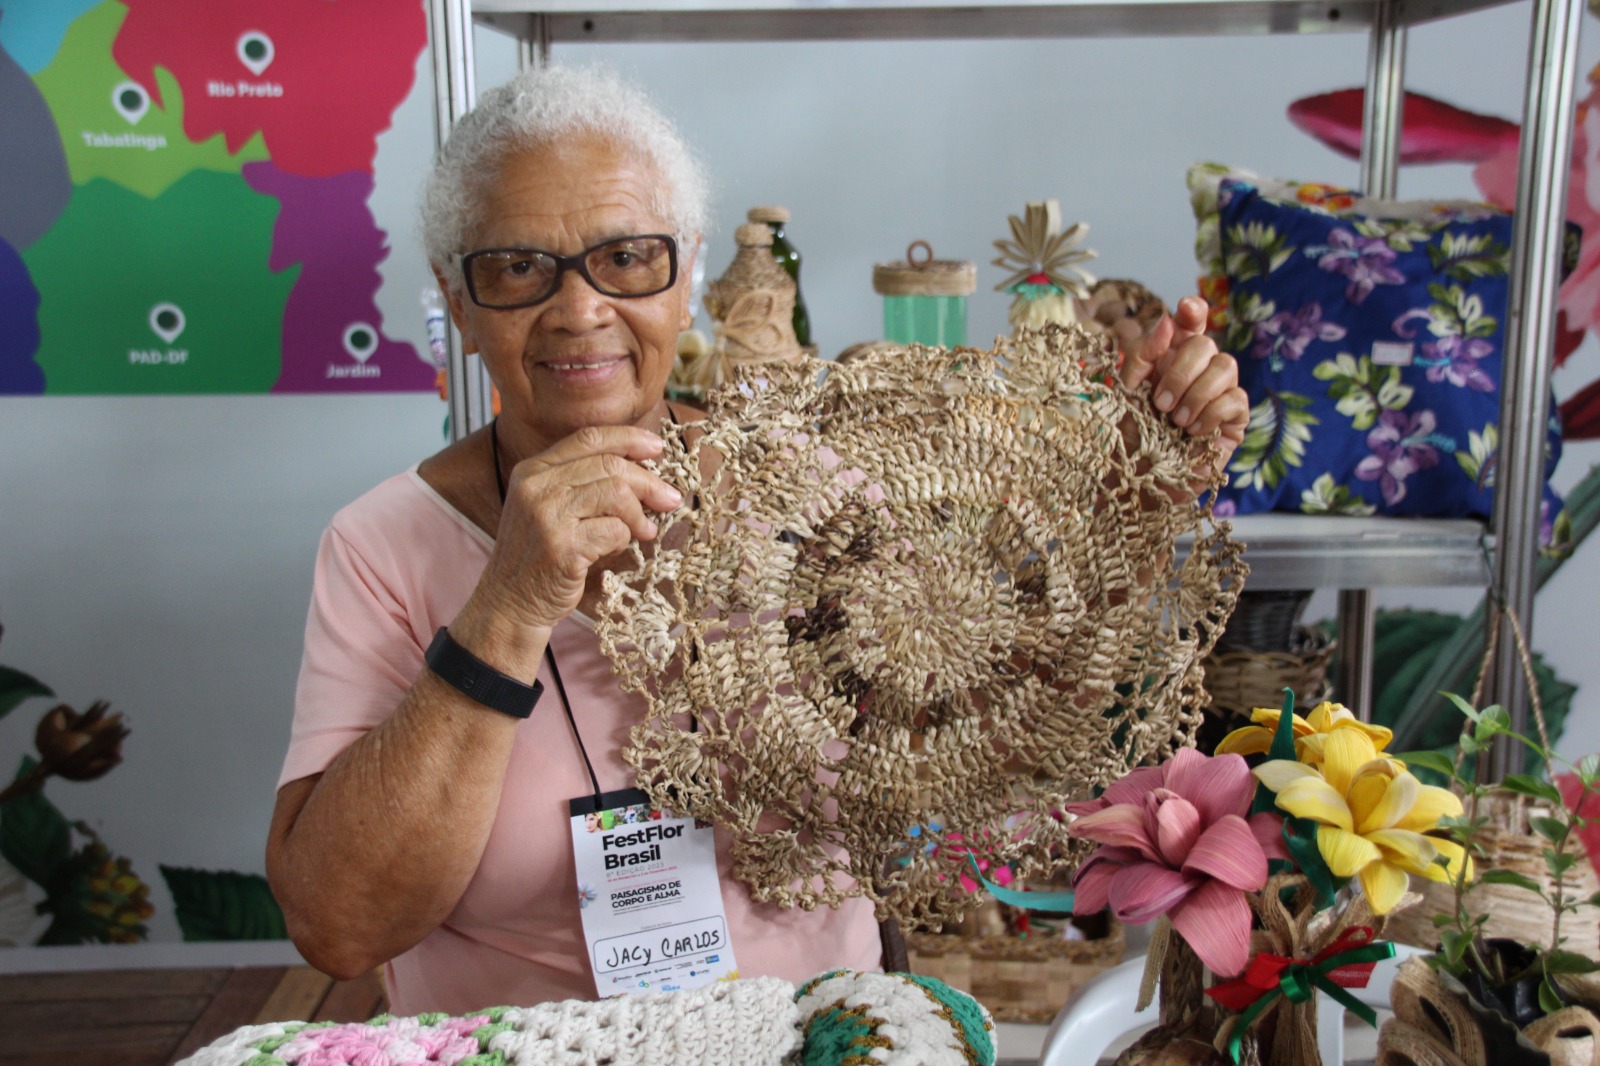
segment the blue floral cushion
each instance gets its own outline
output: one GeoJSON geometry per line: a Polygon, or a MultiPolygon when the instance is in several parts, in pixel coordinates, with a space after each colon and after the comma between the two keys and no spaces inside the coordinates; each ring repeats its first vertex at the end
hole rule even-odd
{"type": "MultiPolygon", "coordinates": [[[[1272,198],[1248,181],[1223,179],[1219,192],[1221,251],[1225,269],[1228,312],[1223,347],[1236,355],[1252,408],[1247,436],[1231,462],[1229,483],[1218,498],[1220,513],[1278,511],[1488,518],[1492,509],[1512,218],[1491,206],[1461,203],[1400,203],[1357,199],[1340,209],[1272,198]]],[[[1559,547],[1566,540],[1561,501],[1546,485],[1541,510],[1541,545],[1559,547]]],[[[1545,470],[1547,478],[1560,454],[1560,433],[1552,402],[1545,470]]]]}

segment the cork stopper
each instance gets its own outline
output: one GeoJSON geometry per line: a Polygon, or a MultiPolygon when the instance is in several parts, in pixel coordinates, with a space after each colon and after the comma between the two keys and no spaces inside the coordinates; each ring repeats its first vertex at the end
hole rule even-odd
{"type": "Polygon", "coordinates": [[[791,217],[789,210],[785,207],[778,205],[764,205],[751,208],[746,215],[749,222],[756,223],[787,223],[791,217]]]}
{"type": "Polygon", "coordinates": [[[930,244],[919,240],[908,247],[906,260],[875,264],[873,270],[873,288],[878,294],[888,296],[920,295],[925,296],[968,296],[975,292],[977,281],[976,264],[969,260],[935,260],[930,244]]]}
{"type": "Polygon", "coordinates": [[[769,227],[765,223],[751,222],[739,225],[735,232],[735,243],[741,247],[771,247],[773,240],[773,235],[769,227]]]}

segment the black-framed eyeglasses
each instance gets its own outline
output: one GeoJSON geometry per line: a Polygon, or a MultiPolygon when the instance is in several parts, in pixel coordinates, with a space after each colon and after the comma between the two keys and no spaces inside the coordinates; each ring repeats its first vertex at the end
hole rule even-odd
{"type": "Polygon", "coordinates": [[[536,305],[554,296],[567,269],[576,270],[596,291],[609,296],[628,298],[648,297],[673,287],[677,276],[677,241],[664,233],[617,237],[568,257],[540,250],[524,248],[495,248],[475,251],[461,256],[461,266],[468,294],[477,305],[491,309],[514,309],[536,305]]]}

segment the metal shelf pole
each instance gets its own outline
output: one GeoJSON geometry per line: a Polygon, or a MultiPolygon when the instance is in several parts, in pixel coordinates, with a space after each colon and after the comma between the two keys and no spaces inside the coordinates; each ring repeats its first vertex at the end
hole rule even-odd
{"type": "MultiPolygon", "coordinates": [[[[1392,199],[1396,193],[1402,120],[1406,29],[1397,19],[1393,0],[1387,0],[1377,8],[1370,31],[1364,104],[1359,185],[1369,195],[1392,199]]],[[[1340,699],[1363,719],[1370,719],[1373,695],[1372,670],[1375,635],[1375,603],[1370,589],[1341,589],[1338,598],[1339,671],[1335,686],[1340,699]]]]}
{"type": "MultiPolygon", "coordinates": [[[[1505,388],[1501,400],[1499,452],[1494,515],[1497,548],[1491,594],[1520,620],[1523,632],[1531,637],[1548,412],[1550,367],[1555,333],[1556,304],[1567,195],[1577,67],[1576,56],[1582,3],[1578,0],[1534,0],[1512,245],[1505,345],[1505,388]]],[[[1529,701],[1510,620],[1502,618],[1485,688],[1491,700],[1507,708],[1514,730],[1526,735],[1529,701]]],[[[1501,737],[1492,751],[1487,772],[1494,781],[1523,767],[1523,749],[1501,737]]]]}
{"type": "MultiPolygon", "coordinates": [[[[473,55],[473,20],[470,0],[430,0],[428,11],[433,48],[436,107],[435,116],[437,143],[443,144],[456,122],[471,109],[475,101],[475,75],[473,55]]],[[[459,334],[452,325],[447,336],[447,388],[451,439],[457,441],[488,422],[491,407],[489,384],[478,360],[472,359],[464,352],[459,334]]]]}

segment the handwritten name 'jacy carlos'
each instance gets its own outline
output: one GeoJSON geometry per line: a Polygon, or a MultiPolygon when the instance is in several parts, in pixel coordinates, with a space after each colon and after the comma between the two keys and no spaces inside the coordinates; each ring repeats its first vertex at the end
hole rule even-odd
{"type": "Polygon", "coordinates": [[[683,831],[683,826],[654,824],[632,832],[607,834],[601,839],[605,870],[610,870],[650,863],[661,859],[661,841],[679,838],[683,831]]]}
{"type": "MultiPolygon", "coordinates": [[[[718,949],[725,945],[721,928],[703,928],[684,934],[664,934],[659,942],[659,958],[664,961],[671,960],[687,954],[693,954],[718,949]]],[[[649,965],[657,956],[656,949],[647,943],[640,942],[617,946],[613,946],[605,963],[605,969],[609,971],[625,966],[649,965]]]]}

